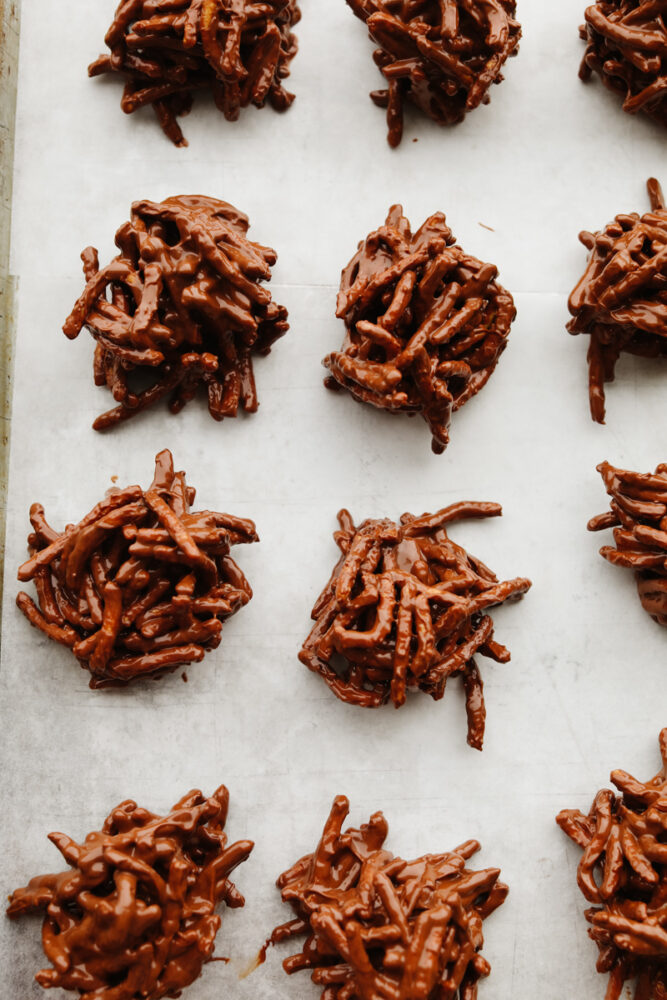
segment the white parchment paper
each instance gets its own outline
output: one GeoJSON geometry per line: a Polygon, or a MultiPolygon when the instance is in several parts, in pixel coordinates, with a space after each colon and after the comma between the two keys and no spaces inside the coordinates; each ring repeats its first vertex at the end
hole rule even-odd
{"type": "MultiPolygon", "coordinates": [[[[479,866],[499,865],[512,890],[506,904],[485,923],[485,951],[494,971],[479,993],[488,1000],[592,998],[604,995],[574,876],[579,853],[556,828],[553,815],[563,806],[587,807],[613,766],[648,777],[658,769],[657,733],[665,723],[665,633],[642,612],[631,574],[610,567],[596,554],[602,539],[585,532],[586,521],[608,505],[595,465],[603,459],[644,471],[665,460],[665,366],[623,357],[608,393],[608,424],[596,427],[588,416],[585,342],[566,335],[566,297],[585,265],[577,231],[601,226],[618,212],[646,209],[645,178],[667,175],[664,138],[652,123],[623,115],[615,95],[577,80],[583,0],[522,0],[524,40],[488,106],[451,131],[409,113],[403,146],[393,153],[386,144],[384,116],[366,96],[379,83],[366,33],[342,0],[305,0],[291,82],[298,99],[285,116],[250,109],[232,126],[201,98],[184,124],[190,148],[177,150],[164,138],[149,111],[127,118],[119,111],[120,84],[86,78],[86,66],[101,50],[113,0],[23,3],[12,263],[19,290],[1,671],[2,817],[0,884],[3,894],[61,863],[45,834],[54,829],[82,838],[124,797],[163,811],[194,785],[210,793],[222,780],[231,788],[229,835],[254,838],[257,849],[236,875],[247,908],[226,913],[216,952],[233,960],[208,966],[187,1000],[318,997],[306,973],[287,979],[280,966],[284,946],[247,980],[237,978],[274,924],[289,918],[272,883],[285,866],[314,847],[334,794],[348,794],[355,826],[381,807],[390,822],[389,848],[407,857],[449,848],[471,836],[482,840],[479,866]],[[82,285],[78,253],[91,242],[106,262],[132,199],[196,192],[228,199],[252,217],[251,237],[279,250],[272,292],[290,309],[291,331],[256,368],[261,407],[256,416],[215,424],[199,401],[174,418],[161,407],[103,437],[89,429],[93,417],[110,405],[108,394],[92,385],[90,337],[67,343],[59,329],[82,285]],[[150,483],[155,453],[167,446],[198,490],[198,504],[255,518],[262,543],[237,551],[256,596],[226,627],[220,648],[186,673],[121,691],[93,692],[71,654],[31,629],[14,606],[16,568],[25,557],[29,504],[39,499],[56,528],[84,514],[112,483],[150,483]],[[497,638],[513,651],[506,667],[481,660],[489,718],[483,755],[466,747],[463,693],[453,683],[441,703],[415,695],[404,709],[369,712],[340,704],[296,659],[313,603],[335,560],[335,512],[344,504],[359,518],[431,511],[460,498],[501,501],[503,519],[459,524],[452,534],[504,577],[529,575],[535,585],[523,602],[494,611],[497,638]],[[501,280],[515,295],[519,312],[506,353],[487,388],[454,418],[450,448],[435,458],[423,421],[393,418],[323,390],[320,359],[342,341],[342,326],[333,316],[339,270],[396,200],[416,225],[440,208],[465,249],[499,265],[501,280]]],[[[0,916],[1,1000],[42,996],[31,976],[43,965],[37,918],[11,923],[0,916]]]]}

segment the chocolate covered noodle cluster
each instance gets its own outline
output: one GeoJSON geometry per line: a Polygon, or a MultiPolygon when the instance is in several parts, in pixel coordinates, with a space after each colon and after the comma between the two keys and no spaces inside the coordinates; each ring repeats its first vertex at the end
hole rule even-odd
{"type": "Polygon", "coordinates": [[[465,502],[419,517],[404,513],[398,525],[389,520],[366,520],[356,529],[348,510],[338,513],[340,529],[334,536],[342,554],[312,613],[315,624],[298,657],[311,670],[319,674],[338,698],[351,704],[373,708],[391,700],[397,708],[405,702],[408,689],[417,688],[437,700],[443,697],[448,678],[461,676],[465,687],[469,745],[482,749],[486,715],[481,677],[474,658],[477,653],[502,663],[510,660],[509,650],[494,641],[494,625],[487,609],[524,594],[532,584],[524,578],[501,582],[485,565],[447,537],[447,524],[462,518],[499,516],[502,511],[498,504],[465,502]]]}
{"type": "Polygon", "coordinates": [[[25,592],[19,592],[16,603],[28,620],[50,638],[70,648],[83,667],[91,672],[91,688],[122,685],[138,677],[158,676],[194,661],[201,662],[206,652],[219,646],[224,621],[250,600],[252,589],[229,553],[232,545],[258,541],[253,521],[210,511],[191,512],[196,490],[186,485],[184,472],[174,472],[172,456],[167,449],[156,456],[155,477],[147,492],[136,486],[113,490],[78,523],[59,533],[48,526],[42,505],[33,503],[29,514],[33,530],[28,539],[31,558],[18,569],[19,581],[34,580],[38,604],[25,592]]]}
{"type": "Polygon", "coordinates": [[[657,623],[667,626],[667,464],[658,465],[654,474],[624,471],[604,462],[598,466],[608,493],[611,497],[610,511],[589,520],[588,529],[594,531],[613,528],[615,546],[603,546],[599,553],[613,565],[634,569],[638,591],[643,607],[657,623]]]}
{"type": "Polygon", "coordinates": [[[580,29],[580,35],[586,42],[586,50],[580,69],[580,77],[585,81],[594,73],[598,74],[605,85],[624,96],[623,110],[631,114],[642,112],[664,126],[667,122],[667,20],[664,4],[659,0],[599,0],[585,10],[585,23],[580,29]]]}
{"type": "Polygon", "coordinates": [[[62,329],[67,337],[74,340],[85,325],[96,341],[94,361],[94,384],[109,387],[117,406],[95,419],[93,428],[102,431],[132,417],[166,396],[171,413],[178,413],[201,389],[206,393],[210,415],[217,420],[236,416],[239,409],[255,413],[258,405],[251,355],[268,355],[274,342],[288,330],[286,309],[272,301],[271,294],[260,282],[270,280],[276,252],[246,239],[249,223],[247,217],[225,202],[202,196],[179,196],[160,203],[141,201],[133,203],[131,219],[116,232],[117,258],[100,270],[97,251],[90,246],[81,253],[87,284],[62,329]]]}
{"type": "Polygon", "coordinates": [[[433,214],[414,235],[400,205],[392,206],[385,224],[361,242],[357,253],[342,272],[336,315],[345,320],[347,334],[342,349],[323,359],[331,374],[326,386],[346,388],[356,399],[393,413],[421,413],[431,430],[433,451],[440,454],[448,444],[451,413],[461,407],[487,383],[503,351],[516,313],[512,296],[497,283],[497,267],[477,260],[458,247],[442,213],[433,214]]]}
{"type": "Polygon", "coordinates": [[[622,770],[612,771],[611,780],[621,795],[615,795],[609,788],[598,791],[588,816],[577,810],[563,810],[556,819],[560,827],[583,851],[577,874],[578,885],[586,899],[595,905],[586,911],[590,935],[599,947],[598,972],[611,974],[605,1000],[620,1000],[625,981],[636,977],[635,1000],[663,1000],[667,995],[667,729],[663,729],[659,737],[663,766],[655,778],[643,783],[622,770]]]}
{"type": "Polygon", "coordinates": [[[667,211],[659,182],[650,178],[647,187],[652,211],[640,217],[637,213],[619,215],[599,233],[582,232],[578,238],[590,252],[586,271],[570,296],[569,309],[573,318],[566,327],[571,334],[584,334],[590,337],[588,352],[590,410],[594,420],[603,424],[605,415],[604,383],[613,380],[616,363],[622,351],[650,358],[667,355],[667,211]]]}
{"type": "Polygon", "coordinates": [[[121,0],[105,38],[110,54],[101,56],[88,67],[90,77],[108,73],[121,75],[126,80],[120,108],[127,114],[150,104],[165,135],[177,146],[188,145],[176,119],[190,111],[195,91],[208,91],[227,120],[236,121],[242,108],[252,104],[260,108],[268,101],[276,111],[285,111],[295,98],[284,88],[282,82],[289,74],[289,65],[297,51],[297,39],[290,29],[301,19],[297,0],[121,0]]]}
{"type": "Polygon", "coordinates": [[[466,114],[490,100],[489,87],[503,80],[502,69],[507,59],[518,52],[521,29],[515,18],[516,0],[373,0],[346,0],[354,13],[366,23],[371,38],[378,46],[373,59],[387,81],[387,88],[371,93],[371,99],[379,106],[387,109],[388,143],[394,147],[400,144],[403,133],[403,111],[405,102],[409,101],[438,124],[449,125],[462,121],[466,114]]]}
{"type": "Polygon", "coordinates": [[[499,869],[475,871],[466,868],[466,861],[481,848],[473,839],[448,852],[405,861],[382,848],[389,828],[382,812],[375,813],[366,826],[341,832],[349,807],[347,798],[337,796],[316,851],[302,858],[276,881],[284,901],[292,906],[297,918],[275,930],[270,941],[274,943],[304,932],[307,936],[301,952],[283,962],[286,973],[312,968],[311,979],[322,988],[322,1000],[433,1000],[477,1000],[477,981],[489,975],[490,967],[482,955],[484,919],[505,901],[509,888],[499,881],[499,869]]]}
{"type": "Polygon", "coordinates": [[[39,985],[78,991],[83,1000],[150,1000],[180,996],[180,991],[200,976],[204,964],[211,960],[221,919],[214,909],[223,902],[232,907],[244,906],[244,899],[229,879],[230,873],[249,856],[254,843],[244,840],[228,845],[224,829],[230,797],[223,785],[208,800],[196,789],[179,801],[165,818],[154,814],[129,800],[119,804],[106,819],[101,831],[90,832],[81,845],[60,832],[48,835],[70,867],[66,872],[34,877],[25,888],[16,889],[10,896],[8,916],[44,911],[42,945],[52,968],[42,969],[35,977],[39,985]]]}

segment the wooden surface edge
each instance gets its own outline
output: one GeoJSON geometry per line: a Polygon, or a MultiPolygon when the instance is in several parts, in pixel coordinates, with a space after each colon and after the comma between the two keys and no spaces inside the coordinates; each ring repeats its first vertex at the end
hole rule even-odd
{"type": "MultiPolygon", "coordinates": [[[[2,422],[0,438],[0,565],[4,570],[5,535],[11,415],[12,381],[15,329],[15,294],[16,278],[10,274],[10,245],[16,97],[18,61],[20,4],[18,0],[0,0],[0,418],[2,422]]],[[[3,572],[0,572],[0,603],[2,599],[3,572]]]]}

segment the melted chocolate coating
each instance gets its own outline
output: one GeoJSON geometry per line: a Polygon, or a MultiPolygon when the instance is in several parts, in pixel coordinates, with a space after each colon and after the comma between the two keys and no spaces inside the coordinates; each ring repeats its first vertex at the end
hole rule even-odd
{"type": "Polygon", "coordinates": [[[493,640],[493,622],[486,609],[522,596],[532,585],[525,577],[502,582],[480,561],[450,540],[445,526],[460,518],[500,516],[502,510],[498,504],[465,502],[419,517],[404,513],[398,525],[388,520],[366,520],[357,529],[346,509],[338,513],[340,528],[334,536],[342,554],[311,614],[316,623],[298,656],[309,669],[319,674],[340,700],[367,708],[392,701],[397,708],[404,704],[408,688],[417,688],[438,700],[443,697],[448,678],[461,676],[465,687],[469,745],[482,750],[486,714],[481,677],[473,655],[478,653],[505,664],[511,658],[508,650],[493,640]]]}
{"type": "Polygon", "coordinates": [[[644,608],[659,625],[667,626],[667,464],[658,465],[654,474],[642,474],[618,469],[605,462],[596,467],[602,476],[607,492],[612,498],[609,512],[590,519],[588,529],[593,532],[613,527],[616,546],[603,546],[599,553],[613,565],[634,569],[639,595],[644,608]]]}
{"type": "Polygon", "coordinates": [[[244,899],[229,879],[230,873],[251,854],[254,844],[248,840],[228,845],[224,829],[230,796],[224,784],[207,800],[199,790],[191,791],[163,818],[128,800],[116,807],[107,818],[101,831],[90,832],[80,845],[61,832],[48,835],[71,867],[64,873],[34,877],[26,887],[13,891],[7,913],[11,917],[45,910],[42,939],[45,955],[53,967],[41,970],[35,977],[39,985],[78,991],[83,1000],[158,1000],[163,997],[174,997],[201,975],[203,965],[211,960],[221,919],[214,909],[223,902],[234,908],[244,906],[244,899]]]}
{"type": "Polygon", "coordinates": [[[392,206],[385,224],[360,243],[358,251],[342,273],[336,314],[346,322],[346,336],[342,349],[327,356],[323,362],[332,374],[324,383],[330,388],[345,387],[357,400],[393,412],[421,413],[431,430],[433,451],[440,454],[448,444],[450,417],[483,387],[493,372],[504,349],[516,312],[512,296],[496,282],[497,268],[468,255],[457,245],[442,213],[433,214],[414,235],[400,205],[392,206]]]}
{"type": "Polygon", "coordinates": [[[404,102],[409,101],[440,125],[451,125],[461,122],[467,113],[490,101],[489,88],[503,80],[501,70],[508,58],[518,52],[521,29],[515,18],[516,0],[346,0],[354,13],[367,24],[371,39],[380,46],[374,53],[374,60],[387,81],[388,88],[371,93],[374,104],[387,109],[388,141],[392,147],[398,146],[402,139],[404,102]]]}
{"type": "Polygon", "coordinates": [[[652,211],[640,217],[637,213],[619,215],[599,233],[582,232],[578,238],[590,252],[586,271],[570,295],[568,306],[573,319],[566,325],[572,335],[583,333],[590,337],[588,352],[590,410],[594,421],[605,423],[605,382],[613,381],[616,363],[622,351],[645,357],[667,356],[667,211],[659,183],[652,178],[646,183],[652,211]]]}
{"type": "Polygon", "coordinates": [[[621,794],[616,796],[609,788],[599,791],[587,816],[577,810],[562,810],[557,817],[558,826],[584,851],[578,867],[577,882],[585,898],[596,905],[586,911],[590,936],[599,947],[598,972],[611,974],[605,1000],[620,1000],[625,981],[637,977],[635,1000],[659,1000],[667,996],[667,728],[660,733],[660,747],[663,763],[661,771],[651,780],[642,783],[621,769],[611,772],[611,781],[621,794]]]}
{"type": "Polygon", "coordinates": [[[258,541],[254,522],[211,511],[190,512],[196,491],[186,485],[184,472],[174,472],[172,454],[166,449],[157,455],[154,481],[145,493],[139,486],[111,490],[77,525],[69,525],[59,534],[47,524],[42,505],[33,503],[29,514],[33,530],[28,539],[31,557],[18,571],[19,581],[34,580],[39,606],[24,592],[19,593],[15,603],[32,624],[52,639],[70,648],[83,667],[91,672],[91,688],[125,685],[137,677],[158,677],[204,657],[205,652],[219,646],[224,621],[252,599],[252,589],[229,553],[232,545],[258,541]]]}
{"type": "Polygon", "coordinates": [[[111,55],[102,55],[88,67],[88,74],[92,77],[107,73],[118,74],[126,78],[121,107],[128,114],[150,104],[166,136],[178,147],[187,144],[176,118],[191,111],[195,91],[210,90],[218,108],[229,122],[239,118],[240,109],[252,104],[260,109],[268,101],[277,112],[289,108],[295,97],[281,86],[299,46],[291,28],[302,16],[295,0],[165,0],[121,0],[105,39],[111,55]]]}
{"type": "Polygon", "coordinates": [[[667,22],[664,4],[655,0],[598,0],[585,10],[585,24],[580,27],[580,36],[587,44],[579,73],[581,80],[587,80],[596,72],[608,88],[618,92],[624,97],[623,110],[631,114],[641,112],[667,127],[667,22]]]}
{"type": "Polygon", "coordinates": [[[87,284],[62,329],[69,340],[77,337],[84,324],[95,339],[94,374],[95,385],[107,385],[118,405],[94,420],[93,428],[102,431],[128,419],[167,396],[170,412],[177,413],[202,389],[207,393],[209,413],[216,420],[236,416],[239,408],[254,413],[258,407],[252,361],[252,354],[268,355],[274,342],[288,330],[287,309],[275,303],[260,282],[271,280],[270,267],[277,261],[276,251],[247,240],[248,218],[229,204],[203,196],[178,196],[159,203],[143,201],[133,203],[131,219],[117,231],[115,240],[120,252],[110,264],[100,270],[97,249],[88,246],[81,254],[87,284]],[[136,384],[137,378],[150,383],[145,389],[136,384]]]}
{"type": "Polygon", "coordinates": [[[282,962],[288,974],[310,967],[312,981],[323,987],[322,1000],[441,1000],[476,1000],[478,980],[489,975],[490,966],[481,954],[483,920],[505,901],[509,888],[499,881],[500,870],[471,871],[465,863],[481,846],[473,839],[448,852],[405,861],[382,848],[389,828],[381,811],[373,815],[367,825],[342,832],[342,825],[349,811],[348,799],[337,796],[315,853],[304,857],[276,880],[283,900],[291,905],[297,918],[274,930],[270,940],[271,944],[302,933],[308,934],[301,952],[282,962]]]}

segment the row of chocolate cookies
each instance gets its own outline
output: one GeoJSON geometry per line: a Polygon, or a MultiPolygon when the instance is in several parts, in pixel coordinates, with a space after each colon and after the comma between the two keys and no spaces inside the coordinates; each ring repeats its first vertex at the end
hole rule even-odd
{"type": "MultiPolygon", "coordinates": [[[[258,409],[252,356],[265,355],[288,328],[286,308],[275,303],[263,283],[269,280],[277,252],[248,240],[249,218],[227,203],[206,196],[178,196],[159,203],[144,200],[133,203],[131,217],[115,234],[119,253],[107,266],[100,267],[97,251],[89,246],[82,254],[86,286],[63,327],[66,336],[74,339],[85,325],[95,340],[94,383],[108,387],[117,405],[95,419],[94,429],[107,430],[165,399],[172,413],[177,413],[202,390],[207,396],[209,411],[215,420],[258,409]]],[[[442,452],[447,445],[452,414],[477,394],[491,377],[504,350],[516,312],[512,295],[499,284],[496,265],[482,262],[458,246],[442,212],[433,214],[415,233],[398,205],[392,207],[384,224],[365,238],[342,273],[336,312],[347,328],[343,346],[323,359],[330,373],[324,384],[333,389],[346,389],[359,401],[393,413],[421,414],[431,430],[433,451],[442,452]]],[[[655,358],[667,354],[667,213],[658,181],[648,180],[651,212],[620,214],[599,233],[582,232],[580,238],[590,252],[586,271],[570,298],[570,333],[589,335],[590,406],[594,420],[604,421],[604,382],[612,380],[621,351],[655,358]]]]}
{"type": "MultiPolygon", "coordinates": [[[[91,63],[88,75],[117,74],[126,80],[120,107],[128,114],[151,105],[166,136],[179,147],[187,144],[177,120],[191,110],[195,92],[208,91],[227,120],[236,120],[245,106],[263,107],[268,101],[279,112],[289,108],[295,97],[282,86],[298,47],[292,29],[302,16],[296,0],[278,0],[226,2],[218,0],[122,0],[104,40],[110,52],[91,63]]],[[[490,87],[501,82],[505,61],[518,53],[521,30],[513,0],[346,0],[356,16],[364,22],[377,48],[373,56],[387,87],[370,94],[375,104],[387,109],[388,143],[397,147],[403,136],[403,107],[407,101],[442,126],[458,123],[470,112],[490,100],[490,87]]],[[[588,44],[579,75],[586,80],[595,71],[609,87],[623,94],[625,112],[644,113],[667,125],[666,32],[662,5],[654,0],[599,0],[587,8],[581,34],[588,44]]]]}
{"type": "MultiPolygon", "coordinates": [[[[252,588],[230,553],[233,546],[259,541],[254,523],[227,513],[192,509],[195,493],[166,450],[158,454],[151,487],[114,488],[83,518],[59,531],[51,527],[39,502],[30,508],[29,560],[19,568],[19,580],[34,582],[37,601],[21,590],[16,604],[32,625],[70,650],[91,676],[91,688],[124,685],[140,677],[157,677],[199,661],[220,643],[223,623],[252,599],[252,588]]],[[[408,691],[417,689],[441,700],[449,679],[461,677],[465,686],[469,745],[482,749],[485,715],[482,680],[475,657],[480,655],[505,664],[511,653],[496,641],[489,609],[525,595],[532,582],[524,577],[500,582],[492,571],[448,536],[449,526],[460,519],[496,517],[503,513],[499,504],[466,501],[420,517],[405,513],[397,524],[389,519],[367,519],[356,527],[348,511],[341,510],[335,539],[341,555],[311,613],[315,624],[298,657],[344,702],[368,708],[391,702],[398,708],[405,703],[408,691]]],[[[658,623],[667,625],[667,466],[660,466],[653,475],[624,472],[605,463],[599,468],[611,498],[611,511],[590,521],[590,530],[613,527],[616,547],[606,546],[600,551],[611,563],[635,569],[642,604],[658,623]]]]}
{"type": "MultiPolygon", "coordinates": [[[[228,845],[225,828],[230,795],[223,784],[208,800],[199,790],[188,793],[164,818],[125,800],[80,844],[60,832],[49,836],[70,866],[64,873],[36,877],[9,896],[9,916],[44,911],[42,943],[50,967],[36,973],[40,985],[78,991],[83,1000],[153,1000],[177,995],[197,978],[212,958],[221,921],[216,906],[242,907],[245,900],[228,876],[250,855],[254,845],[248,839],[228,845]]],[[[481,845],[472,839],[450,850],[406,861],[385,849],[388,825],[381,811],[359,828],[342,829],[350,807],[345,796],[336,796],[317,848],[279,876],[276,884],[295,917],[274,929],[250,970],[265,960],[268,945],[305,935],[300,951],[282,962],[288,975],[308,968],[326,1000],[477,1000],[479,981],[491,973],[483,954],[483,921],[504,902],[508,892],[497,868],[474,870],[466,866],[481,845]]],[[[618,769],[610,776],[620,795],[606,788],[597,793],[590,811],[562,810],[556,822],[583,851],[576,878],[583,894],[593,906],[586,912],[590,935],[599,948],[598,971],[610,974],[605,1000],[619,1000],[627,980],[636,979],[635,1000],[661,1000],[667,993],[667,728],[660,735],[662,769],[645,783],[618,769]]]]}

